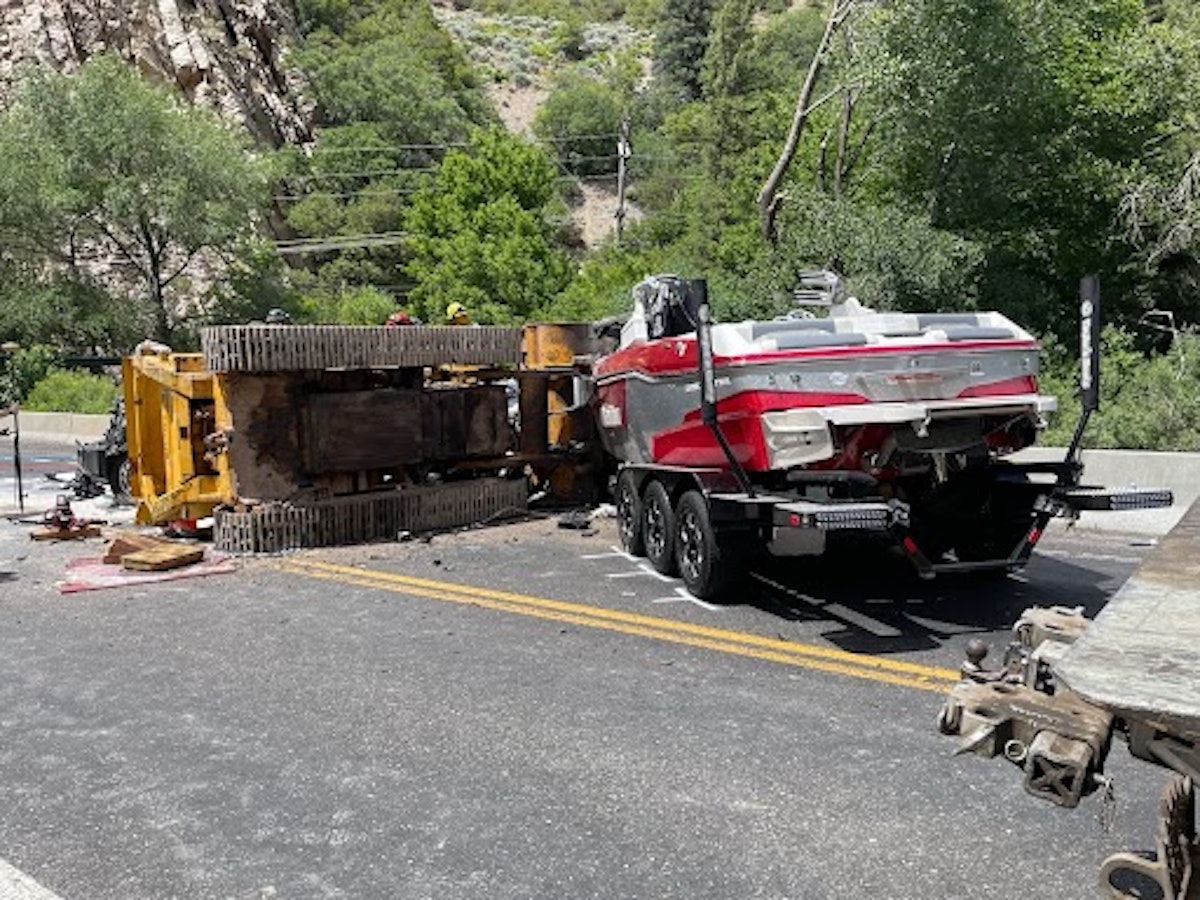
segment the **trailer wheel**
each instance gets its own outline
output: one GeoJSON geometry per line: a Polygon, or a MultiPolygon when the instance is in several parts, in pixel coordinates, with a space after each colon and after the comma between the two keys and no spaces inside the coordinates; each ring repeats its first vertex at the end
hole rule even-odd
{"type": "Polygon", "coordinates": [[[643,499],[643,534],[646,556],[655,569],[663,575],[676,575],[675,534],[676,530],[675,517],[669,495],[662,482],[655,480],[650,482],[643,499]]]}
{"type": "Polygon", "coordinates": [[[636,481],[632,472],[624,469],[618,477],[615,490],[615,499],[619,537],[622,548],[631,555],[640,557],[646,555],[643,524],[644,510],[642,500],[638,493],[636,481]]]}
{"type": "Polygon", "coordinates": [[[683,495],[676,510],[677,528],[676,550],[680,575],[687,590],[700,600],[719,600],[727,593],[743,571],[745,558],[737,541],[730,536],[719,536],[712,523],[707,502],[698,491],[688,491],[683,495]]]}

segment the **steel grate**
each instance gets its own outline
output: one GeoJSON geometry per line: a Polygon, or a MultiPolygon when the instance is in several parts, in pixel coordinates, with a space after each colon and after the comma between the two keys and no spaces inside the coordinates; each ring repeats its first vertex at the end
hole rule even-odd
{"type": "Polygon", "coordinates": [[[300,504],[273,501],[244,511],[219,510],[215,513],[214,544],[218,550],[236,553],[271,553],[299,549],[360,543],[380,539],[394,539],[400,531],[422,531],[458,527],[489,520],[507,511],[524,512],[528,493],[524,480],[485,478],[417,487],[379,493],[354,495],[300,504]]]}

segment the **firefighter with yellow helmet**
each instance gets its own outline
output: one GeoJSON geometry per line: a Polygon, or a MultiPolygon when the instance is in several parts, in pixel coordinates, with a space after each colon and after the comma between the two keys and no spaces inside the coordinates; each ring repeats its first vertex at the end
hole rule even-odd
{"type": "Polygon", "coordinates": [[[464,305],[458,302],[451,302],[446,309],[446,319],[448,324],[453,325],[470,325],[474,324],[468,311],[464,305]]]}

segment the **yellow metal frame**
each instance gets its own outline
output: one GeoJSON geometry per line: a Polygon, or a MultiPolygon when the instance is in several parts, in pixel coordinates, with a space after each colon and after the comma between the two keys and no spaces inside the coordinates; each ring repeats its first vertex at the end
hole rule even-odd
{"type": "Polygon", "coordinates": [[[196,519],[210,515],[216,506],[233,501],[232,479],[227,455],[206,447],[205,438],[228,427],[228,413],[215,375],[205,369],[202,355],[164,352],[128,356],[123,362],[123,387],[126,409],[128,454],[132,463],[131,488],[138,500],[137,521],[144,524],[196,519]]]}

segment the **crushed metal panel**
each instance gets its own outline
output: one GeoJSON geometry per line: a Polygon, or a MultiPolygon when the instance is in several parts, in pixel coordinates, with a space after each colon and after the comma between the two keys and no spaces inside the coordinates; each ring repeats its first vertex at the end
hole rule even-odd
{"type": "Polygon", "coordinates": [[[512,445],[507,422],[507,399],[503,386],[483,385],[465,388],[429,391],[386,389],[309,395],[304,402],[303,448],[304,469],[313,474],[383,469],[403,465],[502,455],[512,445]]]}

